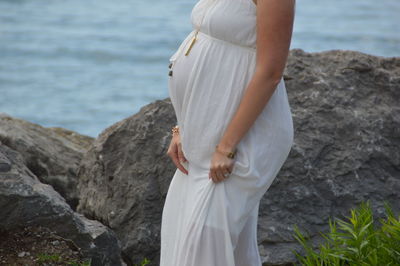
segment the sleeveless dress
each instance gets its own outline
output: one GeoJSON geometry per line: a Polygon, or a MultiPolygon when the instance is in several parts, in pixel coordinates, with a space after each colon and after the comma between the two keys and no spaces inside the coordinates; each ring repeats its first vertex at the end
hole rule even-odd
{"type": "Polygon", "coordinates": [[[176,52],[170,57],[173,73],[168,82],[170,98],[175,112],[179,128],[183,152],[188,161],[183,164],[190,174],[186,175],[177,168],[169,187],[162,212],[160,266],[261,266],[257,240],[257,225],[260,200],[270,186],[290,152],[294,136],[292,117],[283,77],[269,101],[254,123],[237,145],[234,167],[230,176],[221,182],[215,183],[208,177],[211,164],[211,158],[215,148],[238,107],[255,70],[256,56],[256,6],[252,0],[200,0],[193,7],[190,18],[193,29],[182,42],[176,52]],[[200,24],[200,30],[189,54],[185,56],[186,49],[200,24]]]}

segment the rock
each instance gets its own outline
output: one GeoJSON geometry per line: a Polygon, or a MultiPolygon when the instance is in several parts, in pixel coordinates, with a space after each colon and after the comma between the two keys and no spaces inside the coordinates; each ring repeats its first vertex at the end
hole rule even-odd
{"type": "Polygon", "coordinates": [[[297,224],[302,230],[310,233],[316,244],[322,239],[317,231],[328,231],[328,218],[334,216],[344,219],[351,214],[349,210],[362,201],[370,200],[376,217],[384,217],[383,200],[388,200],[396,211],[400,210],[400,58],[375,56],[353,51],[334,50],[316,53],[307,53],[300,49],[293,49],[290,54],[285,74],[290,78],[285,81],[291,106],[295,128],[295,141],[288,159],[273,184],[261,200],[259,218],[258,237],[265,250],[262,254],[265,265],[278,265],[296,260],[290,249],[299,250],[298,245],[293,246],[293,225],[297,224]]]}
{"type": "MultiPolygon", "coordinates": [[[[6,172],[10,171],[11,167],[11,162],[2,154],[0,154],[0,172],[6,172]]],[[[0,144],[1,146],[1,141],[0,144]]]]}
{"type": "MultiPolygon", "coordinates": [[[[295,126],[295,142],[288,158],[276,179],[261,201],[259,215],[258,240],[264,265],[290,265],[296,260],[292,250],[299,250],[300,246],[294,238],[293,226],[297,224],[300,228],[309,231],[316,244],[320,239],[316,232],[328,230],[328,217],[333,216],[343,217],[362,200],[370,200],[377,216],[383,216],[383,199],[391,202],[395,210],[399,211],[400,187],[400,114],[399,110],[400,88],[400,58],[387,58],[369,55],[358,52],[335,50],[316,53],[307,53],[300,49],[291,49],[285,73],[285,78],[295,126]]],[[[160,224],[163,204],[170,181],[176,168],[166,153],[170,140],[170,128],[177,122],[169,99],[156,101],[142,108],[140,112],[105,129],[94,142],[83,159],[78,173],[80,202],[77,209],[89,217],[99,220],[113,229],[121,241],[126,262],[137,263],[144,257],[150,258],[152,265],[158,265],[159,256],[160,224]]]]}
{"type": "Polygon", "coordinates": [[[84,157],[79,172],[79,182],[78,187],[80,200],[77,211],[90,218],[98,220],[107,225],[115,232],[121,241],[125,263],[138,264],[146,257],[156,264],[159,249],[161,214],[164,200],[172,176],[175,170],[171,160],[166,154],[170,139],[170,129],[172,124],[176,122],[172,106],[169,100],[159,100],[142,108],[140,112],[113,125],[104,130],[93,143],[84,157]]]}
{"type": "MultiPolygon", "coordinates": [[[[21,153],[28,168],[38,177],[41,182],[52,185],[56,191],[60,193],[67,201],[68,204],[75,210],[79,200],[76,189],[77,185],[77,169],[81,159],[88,147],[94,139],[69,130],[60,128],[46,128],[36,124],[12,117],[4,113],[0,113],[0,141],[5,145],[21,153]]],[[[2,168],[7,167],[6,165],[2,164],[2,160],[0,157],[0,173],[2,168]]]]}
{"type": "Polygon", "coordinates": [[[19,254],[18,252],[18,257],[24,257],[26,254],[26,252],[20,252],[19,254]]]}
{"type": "Polygon", "coordinates": [[[24,165],[24,158],[17,152],[4,145],[0,145],[0,153],[10,161],[12,166],[9,172],[0,172],[0,229],[4,231],[11,230],[21,226],[42,226],[50,229],[62,237],[71,240],[82,252],[87,257],[92,259],[92,265],[107,265],[111,266],[118,265],[123,265],[120,253],[120,244],[114,233],[104,225],[97,221],[88,219],[81,214],[74,212],[66,202],[64,198],[49,185],[41,183],[37,177],[24,165]]]}

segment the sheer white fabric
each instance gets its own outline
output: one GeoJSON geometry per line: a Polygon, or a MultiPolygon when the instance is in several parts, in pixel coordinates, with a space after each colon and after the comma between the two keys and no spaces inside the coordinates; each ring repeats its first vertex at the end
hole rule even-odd
{"type": "Polygon", "coordinates": [[[238,107],[245,90],[255,70],[256,50],[256,7],[252,0],[201,0],[192,8],[191,21],[193,28],[170,59],[172,66],[173,74],[169,79],[169,93],[179,125],[183,152],[188,161],[183,164],[189,172],[188,176],[177,169],[170,184],[162,215],[160,266],[260,266],[261,262],[257,242],[257,226],[259,201],[274,180],[290,151],[293,141],[293,123],[284,80],[281,80],[268,103],[253,125],[239,143],[233,170],[230,176],[220,183],[214,183],[208,176],[212,155],[227,126],[238,107]],[[190,41],[199,25],[205,11],[207,12],[200,29],[197,40],[188,56],[184,55],[190,41]]]}

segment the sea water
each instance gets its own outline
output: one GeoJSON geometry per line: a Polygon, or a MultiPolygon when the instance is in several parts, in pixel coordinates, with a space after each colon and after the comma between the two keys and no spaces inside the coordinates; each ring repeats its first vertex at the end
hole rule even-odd
{"type": "MultiPolygon", "coordinates": [[[[167,81],[168,77],[168,60],[185,36],[191,31],[190,12],[197,0],[154,0],[150,1],[126,0],[0,0],[0,111],[45,126],[61,126],[91,136],[95,137],[106,127],[139,111],[141,107],[156,100],[168,97],[167,81]]],[[[291,48],[300,48],[308,52],[336,49],[355,50],[375,55],[390,56],[400,56],[400,0],[385,0],[379,1],[367,0],[351,1],[299,0],[296,4],[296,16],[291,48]]]]}

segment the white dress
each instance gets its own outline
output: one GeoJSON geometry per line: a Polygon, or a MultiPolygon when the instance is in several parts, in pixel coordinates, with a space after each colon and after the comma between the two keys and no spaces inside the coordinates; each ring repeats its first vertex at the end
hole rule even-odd
{"type": "Polygon", "coordinates": [[[261,266],[257,240],[257,227],[259,204],[260,200],[270,186],[289,154],[293,141],[293,122],[283,77],[269,101],[250,129],[237,145],[237,152],[232,173],[223,182],[215,183],[208,177],[212,155],[228,124],[236,111],[255,70],[256,56],[256,5],[250,0],[201,0],[193,7],[190,18],[193,28],[170,59],[173,73],[169,78],[169,92],[180,131],[183,152],[188,161],[183,163],[189,174],[187,175],[177,169],[170,184],[162,213],[160,266],[261,266]],[[197,39],[188,56],[184,54],[199,24],[205,14],[197,39]]]}

